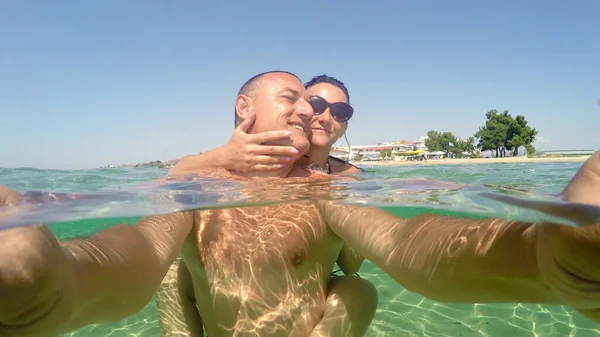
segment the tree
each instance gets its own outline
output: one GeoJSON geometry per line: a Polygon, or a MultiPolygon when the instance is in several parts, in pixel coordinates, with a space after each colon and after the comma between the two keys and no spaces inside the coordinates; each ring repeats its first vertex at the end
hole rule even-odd
{"type": "Polygon", "coordinates": [[[537,135],[537,130],[529,126],[524,116],[520,115],[513,118],[506,109],[502,113],[498,113],[497,110],[491,110],[486,113],[486,122],[484,126],[480,127],[478,132],[474,135],[478,140],[478,147],[483,151],[489,150],[496,151],[496,157],[502,157],[506,156],[506,151],[512,151],[514,156],[518,155],[518,148],[525,145],[528,153],[536,151],[531,144],[534,142],[537,135]]]}
{"type": "Polygon", "coordinates": [[[461,145],[462,149],[463,152],[467,152],[471,154],[473,154],[475,151],[475,138],[473,137],[469,137],[467,140],[463,141],[464,140],[460,140],[457,142],[461,145]]]}
{"type": "Polygon", "coordinates": [[[478,132],[473,136],[479,139],[478,146],[482,151],[490,150],[491,151],[496,151],[496,157],[502,156],[504,154],[502,149],[506,147],[506,143],[508,128],[511,122],[512,118],[507,110],[502,113],[498,113],[497,110],[491,110],[486,113],[486,122],[484,126],[480,127],[478,132]]]}
{"type": "Polygon", "coordinates": [[[475,140],[473,136],[465,140],[456,137],[452,132],[438,132],[430,129],[427,134],[428,137],[425,141],[425,145],[430,152],[441,151],[454,154],[455,157],[462,157],[465,151],[466,152],[472,155],[475,151],[475,140]]]}
{"type": "Polygon", "coordinates": [[[451,149],[451,144],[456,144],[456,137],[450,132],[438,132],[433,130],[427,131],[427,137],[428,137],[425,141],[425,145],[430,152],[439,151],[447,152],[451,149]]]}
{"type": "Polygon", "coordinates": [[[536,138],[538,132],[535,128],[531,128],[528,124],[523,115],[519,115],[513,120],[512,120],[508,130],[507,139],[507,143],[513,150],[513,155],[516,156],[518,155],[518,147],[524,146],[528,154],[533,154],[535,150],[532,145],[536,138]]]}
{"type": "Polygon", "coordinates": [[[382,150],[381,152],[380,150],[380,154],[382,158],[383,159],[392,158],[392,151],[390,150],[382,150]]]}

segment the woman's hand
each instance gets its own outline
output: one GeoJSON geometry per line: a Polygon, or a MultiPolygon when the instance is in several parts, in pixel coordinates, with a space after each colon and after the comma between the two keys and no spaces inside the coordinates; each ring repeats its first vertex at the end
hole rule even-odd
{"type": "Polygon", "coordinates": [[[268,145],[266,144],[272,142],[291,138],[291,131],[276,131],[264,132],[256,134],[248,134],[247,132],[254,122],[256,116],[252,114],[237,127],[228,143],[224,145],[221,153],[224,158],[222,158],[224,168],[228,170],[232,170],[240,172],[261,172],[275,170],[292,161],[297,157],[298,152],[293,146],[275,145],[268,145]]]}

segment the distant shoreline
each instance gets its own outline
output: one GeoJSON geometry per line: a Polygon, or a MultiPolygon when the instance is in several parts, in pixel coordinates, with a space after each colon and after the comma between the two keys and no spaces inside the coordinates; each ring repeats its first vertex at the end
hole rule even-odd
{"type": "Polygon", "coordinates": [[[548,162],[583,162],[591,156],[549,157],[542,157],[530,158],[523,156],[517,157],[493,158],[475,158],[453,159],[430,159],[426,161],[387,161],[351,162],[355,165],[360,166],[404,166],[427,165],[460,165],[483,164],[508,163],[525,163],[548,162]]]}

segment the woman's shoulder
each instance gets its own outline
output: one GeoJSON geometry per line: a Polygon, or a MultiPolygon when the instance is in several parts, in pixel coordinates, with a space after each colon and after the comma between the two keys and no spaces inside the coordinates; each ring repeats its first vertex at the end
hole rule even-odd
{"type": "Polygon", "coordinates": [[[344,160],[331,156],[329,156],[329,161],[330,169],[332,174],[340,174],[351,175],[360,174],[365,172],[364,170],[344,160]]]}

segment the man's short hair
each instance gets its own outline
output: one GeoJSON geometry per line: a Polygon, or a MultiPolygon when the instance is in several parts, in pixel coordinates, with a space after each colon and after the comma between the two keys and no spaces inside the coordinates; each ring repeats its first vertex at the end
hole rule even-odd
{"type": "MultiPolygon", "coordinates": [[[[282,73],[291,75],[295,77],[300,81],[301,81],[298,76],[292,73],[287,71],[277,70],[272,70],[274,71],[269,71],[258,74],[254,76],[245,82],[239,90],[237,95],[243,95],[251,97],[254,97],[258,88],[258,81],[262,76],[273,73],[282,73]]],[[[240,122],[237,113],[236,107],[234,107],[234,127],[238,126],[240,122]]]]}
{"type": "Polygon", "coordinates": [[[322,83],[327,83],[333,85],[337,87],[344,92],[345,95],[348,101],[348,103],[350,102],[350,98],[349,93],[346,87],[342,82],[335,78],[324,74],[323,75],[319,75],[314,77],[309,82],[305,83],[305,88],[307,89],[317,84],[322,83]]]}

